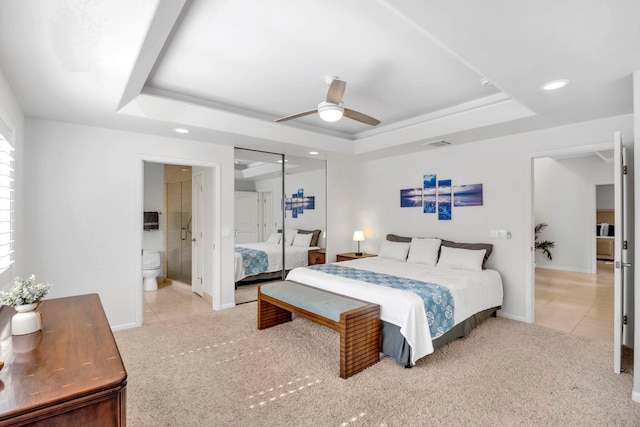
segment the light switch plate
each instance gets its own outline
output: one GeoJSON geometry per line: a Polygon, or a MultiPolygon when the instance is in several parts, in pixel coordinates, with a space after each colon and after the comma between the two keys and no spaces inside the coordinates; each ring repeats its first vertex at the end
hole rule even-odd
{"type": "Polygon", "coordinates": [[[507,230],[490,230],[490,238],[495,239],[510,239],[511,237],[511,232],[507,230]]]}

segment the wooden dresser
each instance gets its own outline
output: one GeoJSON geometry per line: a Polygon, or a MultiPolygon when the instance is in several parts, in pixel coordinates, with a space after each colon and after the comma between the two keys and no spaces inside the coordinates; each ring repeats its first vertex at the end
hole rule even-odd
{"type": "Polygon", "coordinates": [[[3,307],[0,311],[0,358],[5,364],[0,373],[0,426],[126,426],[126,390],[127,374],[97,293],[43,301],[38,308],[42,318],[42,330],[35,333],[21,336],[11,336],[11,318],[15,312],[11,307],[3,307]]]}

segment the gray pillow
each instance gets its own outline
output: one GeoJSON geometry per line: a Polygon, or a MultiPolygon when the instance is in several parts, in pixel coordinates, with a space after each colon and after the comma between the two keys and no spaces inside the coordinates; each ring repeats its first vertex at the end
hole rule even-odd
{"type": "Polygon", "coordinates": [[[320,237],[321,230],[300,230],[299,228],[298,233],[303,234],[313,234],[313,236],[310,243],[310,246],[318,246],[319,237],[320,237]]]}

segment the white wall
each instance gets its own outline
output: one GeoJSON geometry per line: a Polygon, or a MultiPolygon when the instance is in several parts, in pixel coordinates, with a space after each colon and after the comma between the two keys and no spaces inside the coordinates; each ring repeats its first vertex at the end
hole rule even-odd
{"type": "MultiPolygon", "coordinates": [[[[628,139],[633,133],[631,115],[606,119],[481,141],[471,144],[455,145],[412,154],[377,160],[365,161],[355,166],[351,178],[354,213],[351,225],[364,230],[367,239],[362,246],[363,250],[375,253],[387,232],[410,236],[438,236],[459,242],[489,242],[494,244],[494,251],[487,265],[500,272],[504,283],[504,300],[501,315],[520,320],[526,319],[528,297],[525,293],[531,255],[527,249],[532,239],[532,224],[527,222],[531,201],[527,200],[528,188],[531,183],[531,160],[536,154],[567,147],[596,144],[612,141],[613,131],[620,130],[628,139]],[[399,189],[420,187],[424,173],[436,173],[439,179],[451,178],[454,184],[483,183],[484,207],[453,207],[452,221],[439,221],[435,214],[423,214],[420,208],[399,208],[399,189]],[[512,232],[511,240],[491,240],[488,232],[493,229],[504,229],[512,232]]],[[[341,234],[344,244],[348,244],[353,230],[341,234]]]]}
{"type": "Polygon", "coordinates": [[[354,199],[353,187],[360,178],[354,172],[354,166],[350,161],[342,160],[328,160],[327,165],[327,197],[326,258],[327,262],[335,262],[336,254],[356,251],[355,243],[351,240],[354,230],[362,229],[362,225],[355,220],[355,213],[360,211],[360,207],[354,199]]]}
{"type": "MultiPolygon", "coordinates": [[[[223,307],[234,305],[233,259],[233,189],[233,148],[229,146],[154,136],[48,121],[29,119],[26,124],[25,147],[25,163],[30,166],[25,178],[25,268],[45,281],[53,283],[51,298],[98,292],[110,323],[115,328],[134,326],[141,321],[142,294],[141,279],[143,160],[164,162],[167,158],[178,164],[196,164],[200,161],[220,163],[220,197],[229,203],[221,203],[219,223],[222,236],[213,236],[222,255],[221,269],[205,273],[205,283],[222,283],[220,293],[214,292],[214,304],[223,307]]],[[[208,257],[213,257],[211,245],[208,257]]]]}
{"type": "MultiPolygon", "coordinates": [[[[160,213],[159,218],[159,230],[149,230],[143,232],[143,250],[164,252],[164,214],[163,210],[164,206],[164,164],[158,163],[144,162],[144,178],[143,211],[156,211],[160,213]]],[[[163,269],[161,276],[166,275],[163,269]]]]}
{"type": "Polygon", "coordinates": [[[607,185],[598,185],[596,188],[596,209],[613,210],[614,208],[614,187],[612,183],[607,185]]]}
{"type": "Polygon", "coordinates": [[[590,273],[594,273],[596,211],[596,183],[613,182],[613,164],[605,162],[597,156],[557,159],[545,157],[534,160],[534,223],[547,223],[549,226],[540,234],[539,239],[554,241],[556,247],[550,250],[554,258],[550,260],[540,252],[536,251],[536,262],[538,267],[590,273]]]}
{"type": "Polygon", "coordinates": [[[249,181],[242,181],[236,180],[234,184],[235,191],[248,191],[255,192],[256,190],[256,186],[255,182],[249,181]]]}

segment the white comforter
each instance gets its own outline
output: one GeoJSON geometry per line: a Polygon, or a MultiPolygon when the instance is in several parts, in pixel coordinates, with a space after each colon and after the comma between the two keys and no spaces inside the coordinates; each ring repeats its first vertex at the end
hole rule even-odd
{"type": "MultiPolygon", "coordinates": [[[[264,251],[267,255],[268,261],[268,267],[266,272],[273,272],[282,270],[282,245],[265,242],[260,242],[256,243],[247,243],[235,245],[251,249],[264,251]]],[[[319,249],[319,247],[293,246],[285,246],[285,266],[286,270],[290,270],[296,267],[304,266],[308,266],[308,250],[319,249]]],[[[235,268],[235,280],[236,282],[247,277],[243,265],[242,255],[236,252],[234,256],[235,268]]]]}
{"type": "MultiPolygon", "coordinates": [[[[296,268],[288,274],[287,279],[317,287],[377,304],[381,307],[380,319],[400,327],[400,331],[412,348],[411,357],[411,364],[434,351],[423,302],[419,296],[410,292],[372,284],[325,273],[305,268],[296,268]]],[[[489,308],[501,306],[503,297],[502,279],[496,270],[485,270],[478,272],[428,266],[421,264],[402,262],[376,257],[372,257],[340,263],[345,266],[437,284],[446,287],[452,295],[454,302],[454,324],[458,324],[474,314],[489,308]]]]}

